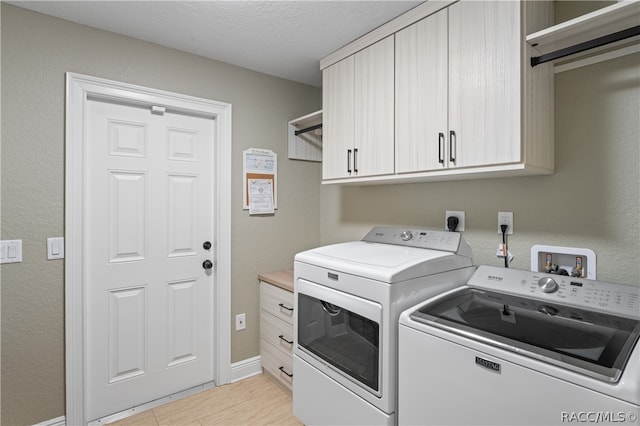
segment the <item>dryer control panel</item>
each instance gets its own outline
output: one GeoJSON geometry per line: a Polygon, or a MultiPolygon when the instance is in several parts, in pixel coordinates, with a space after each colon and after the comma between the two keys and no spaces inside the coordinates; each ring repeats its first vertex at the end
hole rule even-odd
{"type": "Polygon", "coordinates": [[[395,227],[373,227],[362,239],[362,241],[391,244],[412,247],[452,252],[454,253],[458,251],[462,239],[461,234],[454,232],[438,231],[422,229],[394,228],[395,227]]]}
{"type": "Polygon", "coordinates": [[[469,286],[493,290],[511,294],[532,297],[541,300],[583,308],[627,317],[640,318],[640,287],[622,284],[535,272],[481,265],[469,280],[469,286]]]}

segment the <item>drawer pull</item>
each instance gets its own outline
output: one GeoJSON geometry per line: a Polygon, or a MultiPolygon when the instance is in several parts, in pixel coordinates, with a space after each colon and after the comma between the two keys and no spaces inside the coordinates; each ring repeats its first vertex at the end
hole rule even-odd
{"type": "Polygon", "coordinates": [[[281,304],[277,305],[281,308],[285,309],[292,312],[294,309],[295,308],[285,306],[283,303],[279,303],[281,304]]]}
{"type": "Polygon", "coordinates": [[[293,345],[294,342],[292,341],[290,341],[283,337],[285,336],[281,334],[280,336],[279,334],[279,338],[283,341],[291,345],[293,345]]]}
{"type": "Polygon", "coordinates": [[[279,370],[290,378],[294,377],[293,376],[293,374],[291,374],[285,371],[283,366],[281,366],[280,365],[279,370]]]}

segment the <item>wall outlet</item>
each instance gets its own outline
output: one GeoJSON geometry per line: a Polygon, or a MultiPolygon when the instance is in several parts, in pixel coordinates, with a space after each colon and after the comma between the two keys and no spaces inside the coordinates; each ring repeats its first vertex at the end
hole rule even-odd
{"type": "Polygon", "coordinates": [[[501,225],[507,225],[508,227],[506,233],[508,235],[512,235],[514,230],[513,221],[513,212],[498,212],[498,233],[502,235],[501,225]]]}
{"type": "Polygon", "coordinates": [[[236,326],[236,331],[244,330],[246,327],[246,314],[244,313],[240,313],[242,314],[237,314],[235,318],[236,326]]]}
{"type": "Polygon", "coordinates": [[[452,217],[457,217],[459,221],[457,226],[456,231],[464,231],[465,229],[465,211],[448,211],[447,209],[445,216],[445,222],[444,229],[448,231],[447,221],[449,217],[454,216],[452,217]]]}

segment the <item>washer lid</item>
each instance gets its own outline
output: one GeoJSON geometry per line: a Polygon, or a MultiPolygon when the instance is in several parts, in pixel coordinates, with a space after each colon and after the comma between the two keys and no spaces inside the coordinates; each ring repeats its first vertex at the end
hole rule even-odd
{"type": "Polygon", "coordinates": [[[412,320],[525,356],[554,365],[610,383],[618,382],[640,335],[640,320],[621,317],[545,301],[472,287],[464,287],[432,299],[409,315],[412,320]]]}
{"type": "Polygon", "coordinates": [[[295,256],[295,260],[337,271],[351,274],[388,283],[392,283],[451,270],[472,266],[472,259],[446,251],[402,246],[391,244],[355,241],[325,246],[299,253],[295,256]]]}

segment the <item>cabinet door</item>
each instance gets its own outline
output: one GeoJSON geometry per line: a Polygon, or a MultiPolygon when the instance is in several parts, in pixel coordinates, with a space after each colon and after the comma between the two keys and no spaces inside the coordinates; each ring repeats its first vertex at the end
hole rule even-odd
{"type": "Polygon", "coordinates": [[[447,116],[448,78],[447,74],[448,48],[448,11],[445,9],[416,23],[397,33],[395,50],[396,64],[396,111],[395,115],[396,127],[396,172],[400,173],[436,170],[447,166],[448,160],[447,151],[448,129],[447,116]]]}
{"type": "Polygon", "coordinates": [[[354,57],[352,56],[323,69],[323,179],[344,178],[350,175],[349,171],[352,167],[348,160],[348,149],[353,156],[354,130],[354,57]]]}
{"type": "Polygon", "coordinates": [[[459,167],[505,163],[521,161],[520,147],[521,109],[520,69],[521,33],[520,1],[461,1],[449,7],[449,127],[451,131],[453,150],[450,156],[456,160],[450,165],[459,167]]]}
{"type": "Polygon", "coordinates": [[[354,166],[356,176],[366,176],[388,174],[394,173],[394,36],[392,35],[355,54],[355,139],[354,166]]]}

